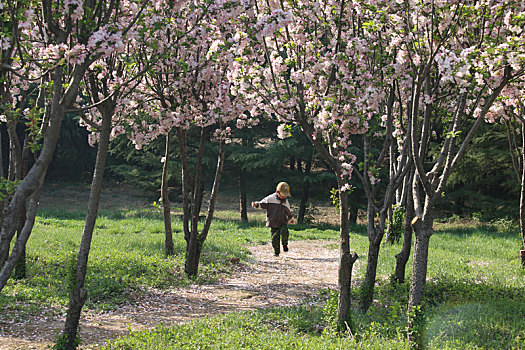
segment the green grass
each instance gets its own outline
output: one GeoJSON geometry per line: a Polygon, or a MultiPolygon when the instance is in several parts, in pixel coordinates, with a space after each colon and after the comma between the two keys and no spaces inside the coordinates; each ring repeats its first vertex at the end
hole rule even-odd
{"type": "MultiPolygon", "coordinates": [[[[509,228],[508,221],[491,225],[439,224],[430,244],[427,291],[425,301],[427,320],[425,339],[428,349],[525,349],[525,271],[519,264],[520,239],[516,228],[509,228]]],[[[375,300],[370,311],[364,315],[353,307],[353,336],[337,336],[331,331],[335,314],[334,297],[325,292],[301,306],[232,314],[204,319],[176,326],[160,326],[154,330],[134,333],[128,337],[114,341],[107,348],[112,349],[406,349],[405,335],[408,282],[400,286],[391,285],[390,278],[395,266],[395,256],[401,248],[401,244],[385,245],[381,248],[375,300]]],[[[244,261],[251,259],[245,246],[268,243],[270,234],[261,213],[251,216],[252,221],[244,223],[237,220],[238,212],[220,210],[204,246],[198,279],[191,281],[183,274],[185,243],[181,233],[182,225],[179,215],[173,215],[175,254],[171,257],[163,256],[164,238],[162,216],[154,208],[112,209],[101,210],[94,234],[87,275],[88,300],[85,308],[100,310],[112,309],[148,287],[165,288],[193,283],[211,283],[219,276],[231,273],[233,256],[244,261]]],[[[27,248],[28,278],[17,281],[11,279],[0,295],[0,323],[9,319],[22,319],[28,315],[46,312],[63,312],[67,304],[69,272],[75,261],[81,236],[85,213],[75,207],[69,210],[53,206],[40,212],[27,248]]],[[[293,240],[338,240],[338,228],[328,225],[312,226],[290,225],[293,250],[293,240]]],[[[350,245],[360,257],[354,269],[354,280],[361,281],[365,274],[368,240],[364,226],[353,226],[350,245]]],[[[353,299],[358,300],[359,289],[353,289],[353,299]]]]}
{"type": "Polygon", "coordinates": [[[385,349],[386,342],[389,349],[406,349],[406,342],[400,339],[389,339],[377,334],[369,334],[364,338],[360,339],[336,336],[328,332],[320,332],[315,328],[321,320],[322,315],[311,311],[305,307],[292,307],[272,310],[263,310],[255,312],[236,313],[204,319],[172,327],[162,325],[151,331],[133,332],[131,336],[114,341],[107,345],[106,349],[211,349],[272,349],[276,350],[287,349],[321,350],[340,349],[368,349],[380,350],[385,349]]]}

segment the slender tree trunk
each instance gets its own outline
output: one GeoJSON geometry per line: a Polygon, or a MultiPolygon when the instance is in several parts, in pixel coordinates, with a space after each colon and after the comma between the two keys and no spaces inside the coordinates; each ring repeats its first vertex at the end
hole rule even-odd
{"type": "MultiPolygon", "coordinates": [[[[214,182],[211,194],[207,213],[204,225],[201,233],[192,230],[192,235],[188,249],[185,266],[185,271],[188,276],[196,276],[198,272],[199,263],[203,245],[209,232],[213,218],[223,168],[225,155],[225,143],[223,139],[220,144],[216,170],[214,182]]],[[[198,174],[195,178],[199,178],[198,174]]]]}
{"type": "Polygon", "coordinates": [[[369,244],[367,262],[367,267],[364,280],[361,289],[361,298],[360,307],[363,312],[366,312],[370,307],[373,300],[374,288],[376,280],[377,268],[378,261],[381,241],[384,234],[384,228],[377,228],[374,222],[375,214],[372,203],[369,202],[367,212],[367,229],[369,240],[369,244]]]}
{"type": "MultiPolygon", "coordinates": [[[[310,184],[308,181],[304,181],[299,210],[298,217],[298,222],[303,224],[306,211],[306,208],[309,196],[310,184]]],[[[304,177],[308,176],[309,175],[311,171],[312,157],[310,156],[305,165],[304,177]]]]}
{"type": "Polygon", "coordinates": [[[390,243],[394,243],[395,242],[390,240],[392,240],[391,233],[391,231],[393,219],[393,208],[391,205],[389,209],[388,208],[387,220],[389,224],[388,225],[385,233],[386,235],[385,240],[390,243]]]}
{"type": "Polygon", "coordinates": [[[40,185],[34,193],[28,198],[28,209],[25,223],[23,228],[17,238],[10,255],[0,273],[0,291],[4,288],[10,276],[25,248],[28,240],[33,228],[36,216],[38,205],[40,199],[41,191],[45,176],[45,173],[40,180],[40,185]]]}
{"type": "MultiPolygon", "coordinates": [[[[247,173],[243,170],[242,166],[239,166],[239,190],[240,210],[241,222],[248,222],[248,211],[247,194],[246,181],[247,173]]],[[[253,139],[248,138],[244,137],[241,140],[241,144],[243,148],[249,147],[253,147],[253,139]]]]}
{"type": "Polygon", "coordinates": [[[202,162],[205,144],[207,139],[207,128],[202,128],[195,170],[192,203],[190,234],[189,241],[187,245],[187,249],[185,265],[185,271],[188,276],[197,276],[198,264],[200,257],[201,246],[199,240],[199,231],[198,226],[200,211],[200,206],[197,202],[202,198],[201,193],[202,162]]]}
{"type": "Polygon", "coordinates": [[[307,202],[308,202],[310,185],[309,183],[304,183],[303,187],[303,191],[301,195],[301,197],[298,215],[298,223],[303,223],[305,219],[306,210],[307,202]]]}
{"type": "Polygon", "coordinates": [[[411,222],[415,215],[414,210],[414,206],[411,188],[411,181],[409,181],[409,186],[407,195],[406,199],[405,216],[404,230],[403,239],[403,243],[401,251],[395,256],[396,260],[395,274],[394,278],[397,283],[404,283],[405,279],[406,264],[407,264],[410,254],[412,242],[412,229],[411,222]]]}
{"type": "Polygon", "coordinates": [[[179,151],[182,167],[182,186],[183,208],[183,226],[184,236],[186,243],[187,247],[189,246],[190,236],[191,236],[189,224],[190,220],[191,213],[190,196],[190,192],[192,192],[192,185],[191,187],[189,164],[187,156],[187,151],[186,140],[187,136],[185,131],[181,128],[177,128],[177,139],[179,147],[179,151]]]}
{"type": "Polygon", "coordinates": [[[206,239],[210,229],[213,218],[221,180],[224,165],[225,157],[225,141],[221,140],[219,148],[216,171],[213,185],[210,197],[208,209],[203,229],[202,230],[200,239],[202,245],[206,239]]]}
{"type": "Polygon", "coordinates": [[[4,178],[5,177],[3,161],[3,145],[1,127],[0,130],[0,178],[4,178]]]}
{"type": "Polygon", "coordinates": [[[369,240],[368,256],[367,261],[367,266],[366,270],[365,279],[361,288],[361,299],[360,308],[364,313],[369,309],[371,305],[373,300],[374,290],[376,280],[377,268],[378,261],[380,248],[380,242],[379,244],[374,240],[369,240]]]}
{"type": "Polygon", "coordinates": [[[349,215],[350,224],[355,224],[357,223],[358,213],[358,206],[356,205],[350,205],[349,208],[349,215]]]}
{"type": "MultiPolygon", "coordinates": [[[[522,153],[521,166],[521,182],[520,205],[520,222],[521,240],[523,244],[523,248],[520,252],[521,261],[521,265],[525,268],[525,148],[524,147],[522,153]]],[[[521,128],[521,146],[525,147],[525,123],[522,123],[521,128]]]]}
{"type": "Polygon", "coordinates": [[[81,310],[87,298],[87,291],[84,287],[88,260],[92,238],[97,217],[105,167],[109,145],[109,140],[111,128],[112,114],[109,113],[103,116],[101,136],[99,142],[94,172],[91,186],[87,213],[78,255],[74,280],[74,285],[71,286],[68,309],[62,338],[65,342],[65,350],[72,350],[76,348],[76,342],[81,310]]]}
{"type": "Polygon", "coordinates": [[[419,349],[423,348],[423,341],[424,319],[422,310],[425,291],[428,262],[428,255],[430,238],[433,232],[432,226],[433,220],[427,217],[425,222],[420,218],[416,216],[412,221],[412,226],[414,231],[415,239],[413,265],[409,299],[409,327],[408,340],[413,346],[419,349]]]}
{"type": "MultiPolygon", "coordinates": [[[[26,248],[24,244],[21,254],[15,267],[14,274],[14,279],[21,279],[26,278],[27,273],[26,260],[26,248]]],[[[28,168],[29,158],[31,152],[29,146],[29,137],[30,137],[27,133],[24,139],[24,143],[22,155],[21,160],[21,179],[26,176],[28,168]]],[[[27,214],[26,209],[27,208],[23,207],[19,226],[17,230],[17,239],[19,239],[21,235],[25,225],[27,218],[27,214]]]]}
{"type": "Polygon", "coordinates": [[[63,97],[62,89],[63,67],[58,67],[54,73],[55,77],[53,87],[54,89],[49,121],[46,130],[42,148],[39,156],[35,163],[29,171],[27,175],[18,186],[11,200],[3,212],[3,217],[0,235],[0,267],[3,267],[6,260],[9,254],[10,245],[15,233],[23,207],[25,207],[27,198],[40,188],[40,178],[46,174],[56,146],[64,113],[64,107],[60,104],[63,97]]]}
{"type": "MultiPolygon", "coordinates": [[[[22,179],[22,153],[20,145],[20,141],[16,130],[18,119],[9,120],[6,124],[9,140],[9,152],[8,181],[18,181],[22,179]]],[[[25,247],[21,252],[16,264],[13,277],[16,279],[21,279],[25,277],[25,247]]],[[[19,239],[20,234],[26,220],[26,208],[24,204],[21,208],[20,217],[16,229],[17,235],[17,239],[19,239]]],[[[5,201],[9,204],[9,194],[7,194],[5,201]]]]}
{"type": "MultiPolygon", "coordinates": [[[[339,191],[340,207],[340,255],[338,271],[338,286],[339,290],[338,305],[338,328],[341,330],[345,330],[352,327],[350,310],[351,304],[351,281],[353,265],[358,257],[356,253],[351,254],[349,246],[349,230],[348,207],[348,194],[343,191],[339,191]]],[[[339,188],[342,188],[343,184],[341,184],[339,179],[339,188]]]]}
{"type": "Polygon", "coordinates": [[[9,180],[22,180],[22,150],[20,145],[20,141],[17,133],[16,128],[18,120],[11,120],[7,123],[7,127],[9,138],[10,151],[8,176],[9,180]]]}
{"type": "Polygon", "coordinates": [[[171,216],[171,210],[169,196],[168,180],[170,149],[171,137],[171,133],[169,130],[166,136],[166,142],[164,159],[162,176],[161,185],[161,194],[163,211],[165,232],[165,254],[169,256],[174,254],[174,249],[172,233],[171,216]]]}
{"type": "MultiPolygon", "coordinates": [[[[25,245],[21,250],[20,255],[16,264],[14,272],[13,277],[18,280],[22,279],[26,277],[26,250],[25,245]]],[[[22,239],[21,235],[26,222],[27,221],[26,208],[23,208],[21,216],[19,225],[17,229],[17,241],[22,239]]]]}
{"type": "Polygon", "coordinates": [[[247,222],[248,220],[247,209],[247,201],[246,184],[244,171],[241,169],[239,173],[239,197],[240,213],[241,221],[243,222],[247,222]]]}
{"type": "Polygon", "coordinates": [[[330,167],[336,176],[338,183],[340,207],[340,255],[338,271],[338,289],[339,293],[338,300],[338,324],[340,329],[344,329],[345,324],[351,327],[350,317],[351,295],[351,276],[353,265],[358,258],[356,253],[351,254],[349,246],[349,233],[348,200],[348,194],[340,189],[345,185],[340,177],[341,166],[334,157],[331,156],[329,151],[321,141],[313,138],[314,130],[313,125],[308,123],[303,120],[299,120],[300,125],[312,144],[330,167]]]}

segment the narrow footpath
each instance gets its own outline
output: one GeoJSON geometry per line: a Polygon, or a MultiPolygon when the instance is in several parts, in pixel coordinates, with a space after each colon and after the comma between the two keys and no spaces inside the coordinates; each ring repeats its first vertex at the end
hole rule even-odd
{"type": "MultiPolygon", "coordinates": [[[[84,312],[81,321],[82,349],[95,349],[110,339],[129,334],[129,330],[151,329],[160,324],[176,324],[201,317],[237,311],[292,305],[300,302],[320,289],[335,288],[337,283],[338,249],[334,241],[290,241],[290,251],[278,257],[273,257],[271,245],[262,245],[249,248],[252,253],[251,261],[246,264],[239,264],[236,273],[227,279],[211,285],[196,285],[166,290],[151,289],[141,298],[110,312],[84,312]]],[[[53,344],[53,338],[63,327],[65,315],[52,316],[44,310],[43,314],[18,322],[14,321],[0,330],[0,349],[44,349],[53,344]]]]}

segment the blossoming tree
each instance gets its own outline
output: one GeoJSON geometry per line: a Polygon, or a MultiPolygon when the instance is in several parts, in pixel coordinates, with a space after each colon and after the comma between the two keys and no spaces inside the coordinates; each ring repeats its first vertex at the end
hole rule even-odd
{"type": "Polygon", "coordinates": [[[404,109],[408,123],[407,131],[411,139],[411,155],[416,171],[416,180],[413,187],[413,196],[416,216],[412,222],[415,235],[414,257],[409,300],[411,312],[409,339],[416,345],[422,346],[422,340],[418,331],[426,281],[429,242],[433,231],[434,203],[442,193],[449,177],[467,150],[470,142],[482,122],[493,117],[493,104],[505,87],[524,73],[523,17],[524,5],[513,2],[499,1],[460,1],[456,2],[440,1],[421,2],[399,1],[394,4],[389,3],[387,7],[393,47],[397,53],[396,75],[405,103],[404,109]],[[473,123],[464,123],[468,118],[476,118],[473,123]],[[433,133],[440,133],[442,137],[434,137],[433,133]]]}
{"type": "MultiPolygon", "coordinates": [[[[351,269],[358,256],[350,253],[348,203],[349,182],[356,156],[350,152],[351,139],[352,135],[368,133],[370,119],[380,117],[380,106],[385,100],[385,85],[382,80],[388,73],[382,69],[384,57],[379,54],[381,41],[376,27],[363,25],[377,13],[354,1],[330,1],[322,3],[314,1],[304,1],[297,3],[278,1],[254,2],[253,13],[246,13],[242,19],[248,23],[235,37],[236,69],[230,73],[238,83],[238,92],[254,102],[250,115],[262,114],[276,118],[283,123],[291,123],[300,125],[314,146],[337,177],[339,193],[340,213],[340,243],[338,316],[340,327],[345,328],[345,323],[349,318],[351,279],[351,269]]],[[[366,169],[365,176],[370,177],[366,169]]]]}
{"type": "Polygon", "coordinates": [[[115,3],[100,4],[97,11],[90,11],[97,5],[93,2],[66,1],[57,5],[44,1],[25,1],[4,3],[8,11],[3,12],[18,23],[11,36],[2,40],[16,49],[11,60],[2,62],[2,70],[5,74],[6,79],[11,79],[10,94],[13,99],[12,110],[16,110],[16,105],[23,97],[29,87],[28,82],[39,83],[39,97],[28,109],[31,122],[29,126],[34,131],[34,149],[39,151],[35,163],[16,187],[8,204],[5,209],[0,234],[0,258],[2,269],[0,273],[0,287],[4,286],[12,270],[12,266],[24,248],[32,228],[38,203],[39,191],[55,148],[59,133],[61,122],[65,112],[75,101],[84,73],[92,62],[121,42],[113,27],[108,26],[110,14],[116,14],[115,3]],[[9,255],[9,247],[28,198],[29,202],[28,214],[22,232],[9,255]],[[95,19],[95,23],[84,23],[95,19]]]}
{"type": "MultiPolygon", "coordinates": [[[[52,3],[45,1],[10,2],[8,8],[10,17],[18,19],[17,30],[13,31],[9,41],[16,49],[16,53],[3,69],[7,70],[10,78],[16,80],[11,86],[11,94],[15,99],[12,106],[13,110],[29,89],[28,82],[38,82],[39,96],[25,117],[31,121],[27,127],[34,132],[32,138],[34,150],[39,151],[34,164],[17,186],[5,210],[0,237],[0,241],[2,261],[6,261],[0,273],[1,288],[5,285],[14,264],[23,250],[33,226],[41,187],[55,148],[64,114],[73,107],[87,72],[93,62],[108,57],[124,48],[123,39],[135,23],[141,11],[139,4],[132,1],[119,2],[115,1],[104,2],[67,0],[59,3],[52,3]],[[23,228],[8,258],[10,243],[28,198],[29,202],[28,214],[23,228]]],[[[74,348],[79,315],[86,294],[83,286],[87,255],[83,253],[91,238],[90,234],[84,234],[70,299],[70,303],[63,340],[65,348],[74,348]]],[[[104,135],[109,131],[108,122],[103,122],[104,135]]],[[[98,104],[100,108],[105,107],[105,102],[112,102],[109,98],[98,104]]],[[[88,219],[85,229],[93,231],[88,219]]],[[[97,196],[94,185],[91,196],[97,196]]],[[[97,165],[103,163],[101,159],[97,159],[97,165]]],[[[101,178],[101,174],[95,174],[95,178],[101,178]]]]}
{"type": "MultiPolygon", "coordinates": [[[[167,166],[170,156],[169,144],[171,131],[175,130],[182,167],[183,226],[186,243],[186,254],[185,271],[190,277],[197,274],[201,251],[210,229],[213,217],[224,162],[226,141],[231,131],[231,127],[242,126],[251,126],[255,121],[244,114],[245,104],[243,97],[233,95],[227,73],[233,63],[228,49],[237,19],[244,10],[242,2],[233,1],[204,3],[185,16],[177,17],[163,31],[159,31],[153,51],[162,50],[163,54],[138,87],[134,102],[129,106],[141,112],[134,114],[130,121],[132,139],[138,148],[160,135],[166,135],[166,152],[163,159],[164,163],[163,188],[165,184],[167,166]],[[213,138],[219,145],[215,177],[210,196],[205,223],[200,231],[198,227],[202,200],[202,180],[203,158],[206,145],[213,138]],[[188,148],[189,138],[196,132],[200,135],[195,155],[188,148]],[[177,42],[171,42],[174,33],[187,33],[177,42]]],[[[162,199],[165,215],[166,229],[170,229],[167,191],[163,191],[162,199]]]]}

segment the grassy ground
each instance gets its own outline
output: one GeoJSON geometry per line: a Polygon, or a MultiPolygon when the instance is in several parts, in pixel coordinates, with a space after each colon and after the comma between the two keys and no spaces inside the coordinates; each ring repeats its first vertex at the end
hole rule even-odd
{"type": "MultiPolygon", "coordinates": [[[[431,240],[426,303],[427,319],[425,338],[429,349],[525,349],[525,270],[519,266],[518,255],[520,244],[517,227],[503,220],[490,225],[471,223],[439,223],[431,240]]],[[[228,203],[220,208],[205,246],[198,281],[190,281],[183,275],[184,246],[179,215],[174,215],[175,256],[166,258],[163,253],[163,223],[160,214],[146,198],[107,190],[97,224],[90,257],[87,281],[89,299],[86,307],[94,309],[113,309],[128,298],[131,293],[138,294],[147,287],[164,288],[192,283],[209,283],[232,270],[231,258],[250,259],[245,246],[269,242],[269,232],[264,226],[262,213],[250,213],[251,222],[240,223],[236,212],[228,209],[228,203]]],[[[400,249],[400,245],[384,245],[379,258],[377,291],[372,309],[366,315],[353,310],[354,331],[352,336],[338,337],[331,332],[336,307],[334,294],[321,290],[316,300],[306,300],[303,306],[213,317],[174,327],[162,326],[153,331],[138,332],[107,345],[108,349],[328,349],[352,348],[367,349],[405,348],[406,309],[408,285],[394,286],[388,281],[395,264],[394,256],[400,249]]],[[[12,318],[23,318],[38,311],[42,304],[53,305],[62,313],[67,303],[68,286],[80,239],[85,212],[86,188],[70,188],[65,192],[62,186],[51,186],[46,191],[36,225],[28,246],[28,278],[19,281],[11,280],[0,295],[0,323],[12,318]]],[[[326,223],[314,226],[296,226],[292,228],[291,239],[338,239],[337,228],[326,223]]],[[[353,277],[360,281],[364,275],[368,242],[364,226],[352,226],[351,247],[361,256],[353,277]]],[[[354,290],[354,300],[358,298],[358,290],[354,290]]]]}

